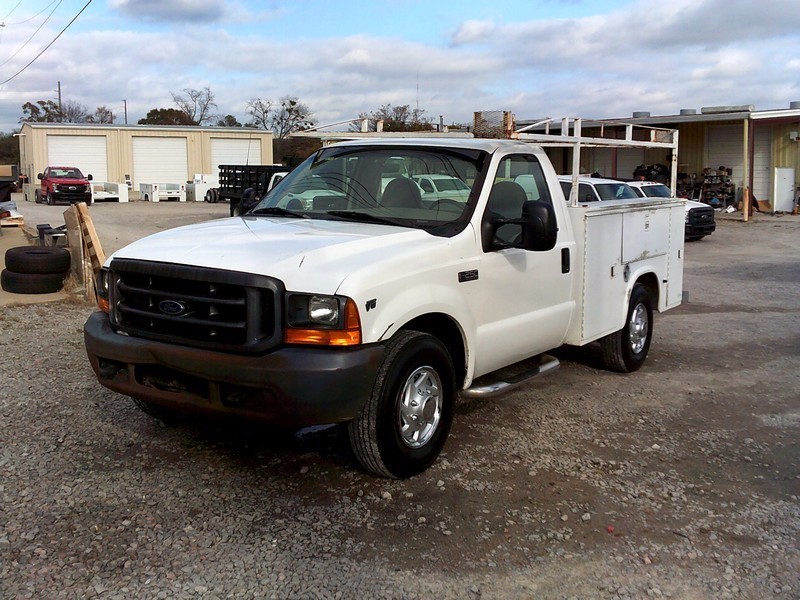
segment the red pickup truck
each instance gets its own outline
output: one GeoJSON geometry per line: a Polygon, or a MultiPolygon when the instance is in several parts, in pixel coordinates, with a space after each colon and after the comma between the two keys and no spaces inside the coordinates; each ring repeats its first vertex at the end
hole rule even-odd
{"type": "Polygon", "coordinates": [[[35,191],[35,203],[45,202],[49,205],[65,202],[70,204],[84,202],[89,206],[92,202],[92,196],[91,185],[92,175],[84,176],[79,168],[66,166],[50,166],[45,169],[44,173],[36,175],[41,182],[40,188],[35,191]]]}

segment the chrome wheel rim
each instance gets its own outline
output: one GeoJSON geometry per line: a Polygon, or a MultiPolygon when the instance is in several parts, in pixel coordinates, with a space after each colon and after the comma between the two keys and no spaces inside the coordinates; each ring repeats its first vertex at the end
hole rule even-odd
{"type": "Polygon", "coordinates": [[[441,379],[435,369],[429,366],[424,366],[416,369],[408,377],[400,392],[398,407],[398,426],[401,439],[409,448],[419,448],[425,445],[434,435],[441,419],[443,403],[442,386],[441,379]]]}
{"type": "Polygon", "coordinates": [[[645,346],[648,334],[649,326],[649,321],[646,307],[641,303],[636,305],[631,315],[629,326],[629,338],[631,350],[635,354],[641,353],[645,346]]]}

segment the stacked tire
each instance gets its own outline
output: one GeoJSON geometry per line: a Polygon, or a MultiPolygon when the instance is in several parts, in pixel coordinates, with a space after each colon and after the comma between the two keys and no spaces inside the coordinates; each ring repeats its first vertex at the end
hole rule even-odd
{"type": "Polygon", "coordinates": [[[0,281],[4,291],[21,294],[39,294],[56,292],[62,289],[64,280],[70,268],[70,252],[64,248],[32,246],[23,246],[7,249],[5,256],[5,263],[6,267],[0,274],[0,281]]]}

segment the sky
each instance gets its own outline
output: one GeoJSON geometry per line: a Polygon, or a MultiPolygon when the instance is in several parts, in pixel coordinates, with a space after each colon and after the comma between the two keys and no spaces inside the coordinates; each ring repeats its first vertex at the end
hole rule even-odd
{"type": "Polygon", "coordinates": [[[589,118],[628,117],[634,111],[649,111],[654,115],[677,114],[681,108],[751,104],[760,110],[783,108],[800,99],[800,0],[515,0],[491,2],[472,0],[90,0],[30,0],[0,0],[0,82],[0,132],[18,129],[23,103],[57,98],[57,85],[61,84],[62,99],[80,102],[91,111],[106,105],[122,124],[127,103],[128,123],[135,123],[153,108],[174,108],[171,92],[209,87],[215,96],[217,113],[248,122],[247,102],[254,98],[274,100],[291,94],[307,105],[319,124],[339,122],[388,104],[417,107],[436,122],[471,124],[474,110],[510,110],[521,120],[569,116],[589,118]]]}

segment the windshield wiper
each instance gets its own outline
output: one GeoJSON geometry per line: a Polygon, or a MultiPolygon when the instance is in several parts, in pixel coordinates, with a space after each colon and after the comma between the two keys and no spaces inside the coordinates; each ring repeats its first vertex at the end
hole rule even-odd
{"type": "Polygon", "coordinates": [[[367,213],[357,211],[336,210],[332,211],[326,211],[326,214],[348,220],[396,226],[401,226],[400,224],[392,220],[367,213]]]}
{"type": "Polygon", "coordinates": [[[257,214],[282,216],[297,218],[308,218],[308,216],[300,213],[276,206],[274,207],[266,207],[250,211],[248,214],[257,214]]]}

